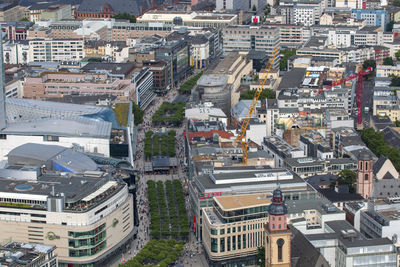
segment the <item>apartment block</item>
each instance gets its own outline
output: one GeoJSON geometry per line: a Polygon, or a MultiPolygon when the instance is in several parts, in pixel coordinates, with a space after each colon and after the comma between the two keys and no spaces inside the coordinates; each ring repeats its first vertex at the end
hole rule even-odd
{"type": "MultiPolygon", "coordinates": [[[[237,51],[261,50],[266,52],[269,57],[272,57],[274,48],[280,49],[280,31],[279,27],[271,26],[249,26],[241,25],[239,26],[228,26],[222,30],[223,38],[223,52],[226,53],[237,51]]],[[[279,57],[276,57],[274,61],[273,68],[277,68],[280,62],[279,57]]]]}
{"type": "Polygon", "coordinates": [[[85,57],[83,49],[84,47],[83,40],[52,40],[37,39],[33,40],[30,40],[29,43],[28,62],[33,62],[56,61],[80,61],[85,57]]]}
{"type": "Polygon", "coordinates": [[[388,11],[381,9],[376,10],[358,9],[354,9],[351,11],[351,15],[353,18],[360,19],[365,19],[366,21],[366,25],[369,26],[379,26],[383,29],[385,28],[387,23],[391,20],[389,20],[389,15],[388,11]]]}

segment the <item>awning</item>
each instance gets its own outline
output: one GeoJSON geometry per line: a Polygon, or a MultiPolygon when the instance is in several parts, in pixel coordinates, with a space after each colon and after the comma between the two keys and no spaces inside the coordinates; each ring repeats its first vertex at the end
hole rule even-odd
{"type": "Polygon", "coordinates": [[[92,200],[93,199],[106,191],[110,188],[116,185],[118,183],[114,181],[109,181],[97,190],[84,198],[81,200],[87,202],[92,200]]]}

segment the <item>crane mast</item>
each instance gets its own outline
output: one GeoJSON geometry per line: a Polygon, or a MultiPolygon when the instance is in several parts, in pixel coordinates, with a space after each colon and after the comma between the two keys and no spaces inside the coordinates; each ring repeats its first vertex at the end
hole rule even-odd
{"type": "Polygon", "coordinates": [[[272,67],[274,61],[279,51],[279,47],[277,47],[272,51],[273,56],[271,57],[269,62],[263,72],[264,74],[265,72],[265,78],[262,80],[260,80],[259,84],[248,110],[247,114],[241,125],[240,132],[235,141],[235,142],[236,147],[240,142],[242,148],[242,152],[243,156],[242,161],[243,165],[247,165],[247,146],[246,131],[251,119],[251,117],[255,109],[258,100],[263,89],[269,73],[272,67]]]}
{"type": "Polygon", "coordinates": [[[370,74],[373,70],[370,66],[366,71],[361,70],[358,72],[354,74],[348,76],[348,77],[332,83],[332,84],[324,88],[319,89],[317,94],[327,91],[333,88],[334,87],[344,84],[346,82],[357,78],[358,79],[357,100],[358,115],[357,124],[358,127],[362,127],[362,107],[363,87],[363,76],[370,74]]]}

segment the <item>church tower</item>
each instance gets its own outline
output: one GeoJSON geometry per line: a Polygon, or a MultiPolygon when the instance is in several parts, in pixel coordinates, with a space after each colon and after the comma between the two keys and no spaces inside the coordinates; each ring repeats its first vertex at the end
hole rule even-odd
{"type": "Polygon", "coordinates": [[[268,214],[269,212],[269,218],[268,222],[265,226],[265,258],[265,267],[291,267],[291,232],[287,226],[287,208],[284,202],[283,197],[281,190],[278,188],[274,190],[273,195],[272,202],[269,207],[268,214]]]}
{"type": "Polygon", "coordinates": [[[356,192],[366,199],[368,199],[371,195],[373,184],[373,163],[371,155],[367,153],[362,153],[358,162],[357,175],[356,179],[357,181],[356,188],[356,192]]]}

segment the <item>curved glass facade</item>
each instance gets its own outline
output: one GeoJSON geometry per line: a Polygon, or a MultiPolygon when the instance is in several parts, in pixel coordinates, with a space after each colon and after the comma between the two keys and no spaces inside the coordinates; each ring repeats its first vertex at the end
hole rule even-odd
{"type": "Polygon", "coordinates": [[[103,224],[90,231],[80,232],[74,232],[70,231],[68,232],[69,240],[69,257],[79,257],[90,256],[94,255],[102,250],[106,247],[106,243],[105,239],[106,237],[106,233],[105,224],[103,224]]]}

